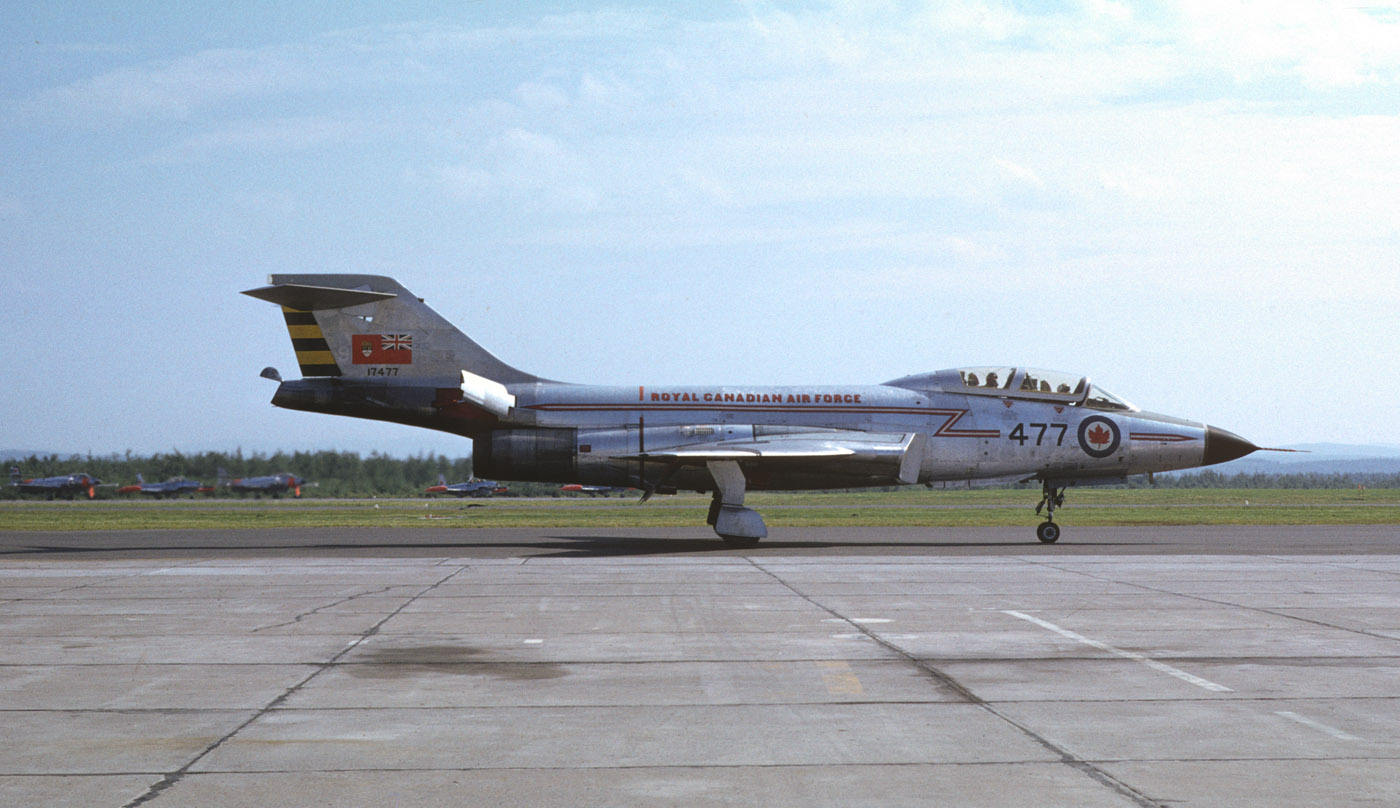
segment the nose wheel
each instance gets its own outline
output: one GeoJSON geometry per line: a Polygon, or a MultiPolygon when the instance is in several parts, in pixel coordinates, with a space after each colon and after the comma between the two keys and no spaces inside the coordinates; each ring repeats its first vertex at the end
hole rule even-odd
{"type": "Polygon", "coordinates": [[[1044,509],[1046,521],[1041,523],[1036,530],[1036,535],[1040,542],[1049,544],[1057,541],[1060,536],[1060,527],[1053,522],[1053,512],[1064,504],[1064,487],[1056,488],[1047,480],[1043,484],[1043,497],[1034,510],[1038,516],[1044,509]]]}

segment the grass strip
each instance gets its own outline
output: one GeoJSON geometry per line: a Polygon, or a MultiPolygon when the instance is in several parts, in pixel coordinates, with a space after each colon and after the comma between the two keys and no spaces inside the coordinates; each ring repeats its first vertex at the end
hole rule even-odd
{"type": "MultiPolygon", "coordinates": [[[[638,504],[635,499],[336,500],[325,499],[283,500],[76,501],[72,502],[0,501],[0,531],[38,531],[247,529],[335,527],[376,528],[605,527],[679,527],[703,525],[709,497],[690,494],[638,504]]],[[[1065,526],[1400,524],[1400,490],[1074,489],[1058,518],[1065,526]]],[[[1039,493],[1030,490],[934,491],[915,489],[892,492],[752,494],[745,503],[761,512],[771,527],[864,526],[958,527],[1034,525],[1039,520],[1032,510],[1039,493]]]]}

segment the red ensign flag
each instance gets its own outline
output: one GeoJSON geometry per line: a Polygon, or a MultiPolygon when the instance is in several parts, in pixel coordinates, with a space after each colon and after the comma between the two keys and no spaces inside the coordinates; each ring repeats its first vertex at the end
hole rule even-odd
{"type": "Polygon", "coordinates": [[[412,364],[412,334],[354,334],[352,338],[352,360],[354,364],[412,364]]]}

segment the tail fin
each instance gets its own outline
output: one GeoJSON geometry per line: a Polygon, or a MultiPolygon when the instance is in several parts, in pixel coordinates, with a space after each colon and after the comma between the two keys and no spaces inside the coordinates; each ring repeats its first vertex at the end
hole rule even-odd
{"type": "Polygon", "coordinates": [[[268,286],[245,291],[247,295],[281,305],[303,376],[387,376],[401,378],[458,378],[464,370],[503,384],[535,382],[543,379],[507,365],[456,328],[398,282],[384,276],[327,274],[271,274],[268,286]]]}

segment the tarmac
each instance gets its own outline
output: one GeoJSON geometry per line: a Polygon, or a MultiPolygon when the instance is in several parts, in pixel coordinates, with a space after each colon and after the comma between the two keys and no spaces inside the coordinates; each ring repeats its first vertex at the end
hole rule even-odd
{"type": "Polygon", "coordinates": [[[1059,545],[1040,546],[1027,529],[783,529],[751,550],[726,549],[703,530],[328,530],[0,533],[0,806],[716,806],[1247,806],[1400,805],[1400,529],[1394,526],[1123,528],[1069,529],[1059,545]]]}

